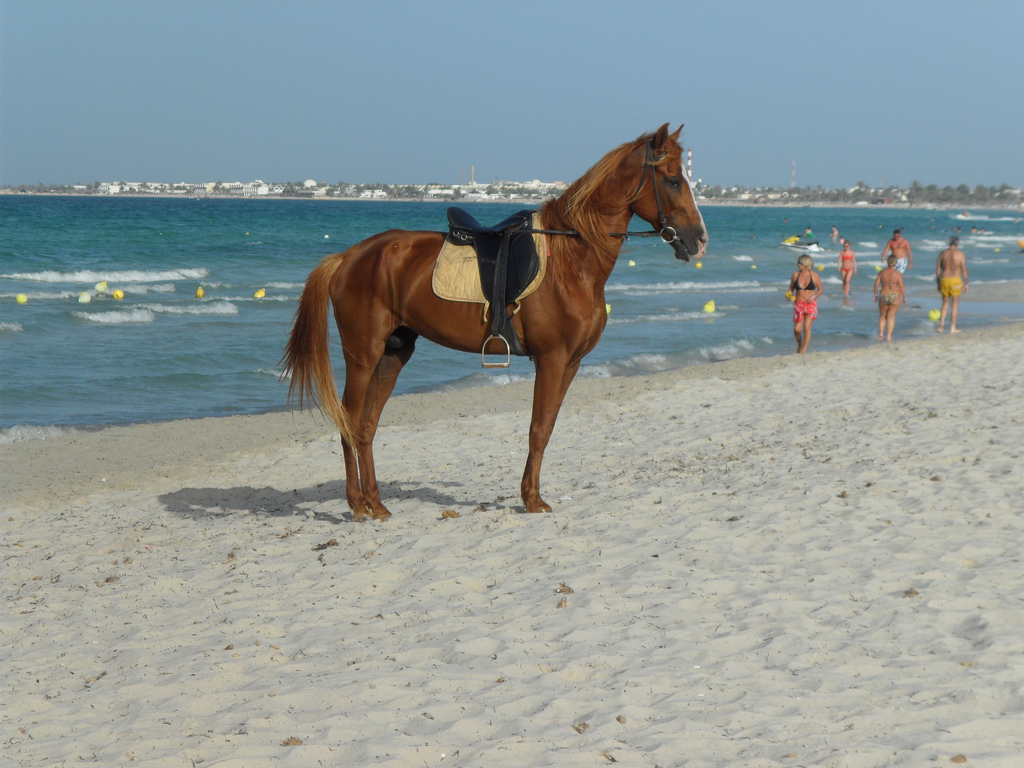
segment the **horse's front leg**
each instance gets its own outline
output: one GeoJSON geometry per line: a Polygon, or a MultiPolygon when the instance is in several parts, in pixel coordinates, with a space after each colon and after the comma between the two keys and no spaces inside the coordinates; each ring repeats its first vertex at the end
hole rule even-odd
{"type": "Polygon", "coordinates": [[[536,361],[536,378],[529,441],[529,450],[521,485],[521,492],[527,513],[550,512],[551,508],[540,496],[539,487],[540,471],[544,451],[549,440],[564,397],[579,367],[579,361],[569,364],[561,357],[554,359],[539,356],[536,361]]]}

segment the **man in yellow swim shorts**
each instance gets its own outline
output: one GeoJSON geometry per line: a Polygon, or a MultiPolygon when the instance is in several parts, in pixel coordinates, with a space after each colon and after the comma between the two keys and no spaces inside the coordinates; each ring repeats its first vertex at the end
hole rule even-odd
{"type": "Polygon", "coordinates": [[[965,256],[959,248],[959,237],[954,235],[949,242],[949,246],[939,254],[936,266],[936,278],[939,291],[942,297],[942,305],[938,332],[943,333],[947,312],[952,307],[950,333],[959,333],[957,328],[958,306],[961,294],[966,294],[968,287],[968,272],[965,256]]]}

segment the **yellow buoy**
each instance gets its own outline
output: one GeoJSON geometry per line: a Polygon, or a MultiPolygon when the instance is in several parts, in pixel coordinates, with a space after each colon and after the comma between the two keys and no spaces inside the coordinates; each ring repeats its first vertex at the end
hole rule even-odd
{"type": "Polygon", "coordinates": [[[23,293],[19,293],[16,297],[16,302],[19,304],[26,304],[28,300],[27,295],[23,293]]]}
{"type": "Polygon", "coordinates": [[[91,295],[86,291],[84,291],[79,294],[78,301],[80,303],[89,303],[91,300],[91,295]]]}
{"type": "Polygon", "coordinates": [[[694,266],[698,269],[702,268],[702,263],[701,261],[697,261],[694,266]]]}
{"type": "Polygon", "coordinates": [[[752,264],[750,267],[752,269],[757,269],[757,265],[752,264]]]}
{"type": "Polygon", "coordinates": [[[934,321],[938,321],[941,316],[941,311],[937,309],[933,309],[929,311],[928,316],[929,320],[934,321]]]}
{"type": "Polygon", "coordinates": [[[716,309],[714,299],[706,303],[703,307],[703,311],[706,313],[714,313],[716,309]]]}
{"type": "Polygon", "coordinates": [[[266,293],[265,289],[261,288],[254,293],[254,298],[260,299],[265,297],[266,293]]]}
{"type": "Polygon", "coordinates": [[[824,271],[825,267],[823,264],[817,264],[815,268],[820,272],[824,271]]]}
{"type": "Polygon", "coordinates": [[[611,309],[611,305],[610,303],[606,303],[606,314],[609,315],[610,315],[611,309]]]}
{"type": "Polygon", "coordinates": [[[628,262],[628,266],[633,267],[631,266],[635,266],[635,261],[633,260],[629,260],[628,262]]]}
{"type": "Polygon", "coordinates": [[[97,293],[105,293],[107,289],[108,285],[106,281],[102,281],[97,283],[94,287],[97,293]]]}
{"type": "Polygon", "coordinates": [[[882,266],[876,264],[875,267],[876,272],[880,272],[882,270],[882,266]]]}
{"type": "Polygon", "coordinates": [[[998,247],[993,250],[997,253],[1001,251],[1001,248],[998,248],[998,247]]]}
{"type": "Polygon", "coordinates": [[[115,300],[122,300],[124,297],[124,292],[120,289],[115,289],[112,295],[115,300]]]}
{"type": "Polygon", "coordinates": [[[195,295],[196,299],[201,299],[205,297],[205,292],[204,290],[201,286],[197,288],[195,295]]]}

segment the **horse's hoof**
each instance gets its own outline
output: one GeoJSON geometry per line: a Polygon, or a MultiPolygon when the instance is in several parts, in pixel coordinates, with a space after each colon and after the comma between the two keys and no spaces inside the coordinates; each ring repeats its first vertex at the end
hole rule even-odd
{"type": "Polygon", "coordinates": [[[374,520],[386,520],[392,516],[390,512],[386,509],[382,508],[373,512],[372,516],[374,520]]]}
{"type": "Polygon", "coordinates": [[[538,498],[538,499],[532,502],[526,502],[525,507],[525,511],[532,514],[543,513],[548,513],[552,511],[552,507],[542,500],[538,498]]]}
{"type": "Polygon", "coordinates": [[[353,512],[352,518],[354,522],[365,522],[369,520],[373,519],[373,515],[365,511],[359,512],[353,512]]]}

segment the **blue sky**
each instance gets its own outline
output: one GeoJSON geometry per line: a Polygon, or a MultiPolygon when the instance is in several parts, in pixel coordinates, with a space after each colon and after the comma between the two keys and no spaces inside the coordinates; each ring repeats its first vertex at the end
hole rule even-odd
{"type": "Polygon", "coordinates": [[[201,0],[56,2],[52,0],[3,0],[0,4],[0,184],[89,183],[96,181],[291,181],[413,183],[459,183],[474,165],[476,180],[573,180],[611,148],[667,122],[685,125],[683,143],[693,149],[695,174],[708,184],[788,186],[794,158],[798,184],[827,187],[920,183],[1024,186],[1024,0],[902,2],[895,0],[656,2],[607,0],[534,2],[201,0]]]}

